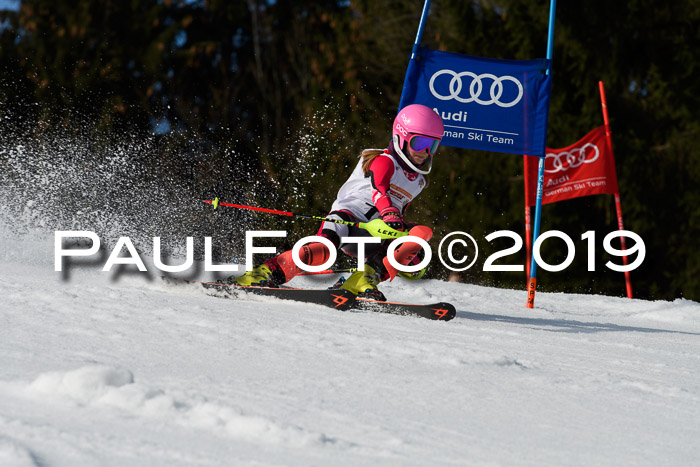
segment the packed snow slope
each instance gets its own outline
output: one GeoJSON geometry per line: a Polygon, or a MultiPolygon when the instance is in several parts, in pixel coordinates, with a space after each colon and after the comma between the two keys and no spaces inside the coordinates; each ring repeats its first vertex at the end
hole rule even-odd
{"type": "MultiPolygon", "coordinates": [[[[349,312],[265,298],[233,301],[206,296],[194,288],[166,285],[143,274],[100,273],[102,263],[77,260],[66,275],[53,271],[53,239],[48,236],[14,238],[4,231],[0,255],[0,466],[80,466],[275,465],[298,466],[361,465],[384,466],[485,465],[561,466],[566,465],[700,465],[700,304],[691,301],[653,302],[600,296],[538,293],[534,310],[525,309],[525,292],[435,281],[405,282],[398,279],[383,289],[390,298],[420,302],[449,301],[457,305],[457,318],[447,322],[355,311],[349,312]]],[[[328,276],[321,283],[304,278],[298,285],[323,287],[334,279],[328,276]]]]}

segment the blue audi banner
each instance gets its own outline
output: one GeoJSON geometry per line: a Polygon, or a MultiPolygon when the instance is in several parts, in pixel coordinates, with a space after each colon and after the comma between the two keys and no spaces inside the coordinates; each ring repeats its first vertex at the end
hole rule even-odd
{"type": "Polygon", "coordinates": [[[524,61],[482,58],[426,49],[421,47],[417,58],[410,61],[401,98],[401,107],[411,104],[423,104],[433,109],[442,117],[445,127],[445,133],[441,145],[498,152],[541,156],[545,154],[547,125],[551,87],[551,75],[546,73],[551,60],[541,59],[524,61]]]}

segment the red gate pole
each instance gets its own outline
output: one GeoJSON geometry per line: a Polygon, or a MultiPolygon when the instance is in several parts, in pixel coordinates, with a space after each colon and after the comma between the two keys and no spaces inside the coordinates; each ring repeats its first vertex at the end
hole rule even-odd
{"type": "Polygon", "coordinates": [[[525,233],[526,255],[526,276],[530,277],[530,272],[531,252],[532,234],[530,196],[530,187],[531,183],[529,179],[528,160],[528,156],[524,154],[524,177],[525,199],[525,233]]]}
{"type": "MultiPolygon", "coordinates": [[[[604,83],[599,80],[599,87],[606,134],[607,143],[614,160],[614,155],[608,115],[604,87],[604,83]]],[[[622,231],[624,228],[621,205],[619,190],[614,194],[617,218],[618,225],[618,229],[622,231]]],[[[627,297],[631,299],[633,295],[630,274],[628,270],[624,272],[625,277],[627,297]]],[[[625,236],[620,236],[621,246],[622,251],[626,250],[625,236]]],[[[622,256],[624,265],[628,265],[628,255],[622,256]]],[[[615,172],[615,176],[617,180],[617,175],[615,172]]],[[[616,167],[614,163],[612,167],[616,167]]]]}

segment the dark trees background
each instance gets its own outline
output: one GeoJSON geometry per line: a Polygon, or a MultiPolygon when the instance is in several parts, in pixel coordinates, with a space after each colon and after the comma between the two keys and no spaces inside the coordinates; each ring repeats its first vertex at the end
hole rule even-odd
{"type": "MultiPolygon", "coordinates": [[[[22,0],[18,9],[0,12],[0,111],[3,147],[13,144],[13,138],[41,139],[54,132],[89,140],[88,147],[107,147],[125,139],[148,141],[148,159],[140,161],[152,167],[156,176],[186,190],[193,203],[216,196],[231,202],[253,202],[270,207],[323,214],[364,147],[386,147],[422,5],[420,0],[300,1],[241,0],[182,1],[168,0],[98,1],[22,0]]],[[[700,298],[700,149],[696,143],[700,132],[700,0],[632,0],[624,2],[593,0],[584,3],[560,2],[556,18],[553,85],[548,147],[564,147],[603,123],[597,82],[605,81],[626,228],[641,235],[647,246],[647,260],[632,275],[636,296],[655,299],[700,298]]],[[[485,258],[508,244],[489,245],[482,237],[500,228],[524,233],[523,157],[443,148],[437,158],[428,190],[414,206],[412,220],[435,226],[437,240],[450,231],[463,230],[480,240],[480,263],[461,276],[468,282],[523,288],[524,274],[479,272],[485,258]]],[[[472,55],[518,60],[545,56],[549,2],[539,0],[465,1],[434,0],[422,43],[427,47],[472,55]]],[[[624,278],[602,266],[610,258],[602,249],[602,235],[617,228],[611,196],[595,196],[544,206],[542,228],[564,230],[577,244],[576,263],[562,273],[538,273],[543,290],[624,295],[624,278]],[[586,272],[586,248],[579,236],[588,229],[598,232],[597,273],[586,272]]],[[[218,230],[225,231],[229,222],[258,222],[290,230],[290,240],[314,230],[311,225],[230,213],[219,218],[218,230]]],[[[563,246],[552,240],[543,253],[550,264],[564,259],[563,246]]],[[[447,273],[436,261],[429,274],[445,278],[447,273]]],[[[5,173],[13,171],[5,150],[0,156],[5,173]]],[[[504,262],[524,263],[524,251],[504,262]]]]}

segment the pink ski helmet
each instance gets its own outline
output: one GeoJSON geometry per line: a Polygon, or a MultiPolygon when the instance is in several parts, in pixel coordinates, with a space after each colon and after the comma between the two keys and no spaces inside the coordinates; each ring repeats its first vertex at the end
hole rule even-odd
{"type": "Polygon", "coordinates": [[[411,169],[422,174],[429,174],[432,163],[432,157],[429,158],[425,165],[421,168],[416,167],[404,152],[404,143],[408,142],[415,151],[420,151],[428,149],[430,156],[434,155],[444,134],[444,126],[442,120],[438,114],[428,107],[420,104],[411,104],[400,110],[394,121],[392,131],[392,138],[396,152],[411,169]]]}

